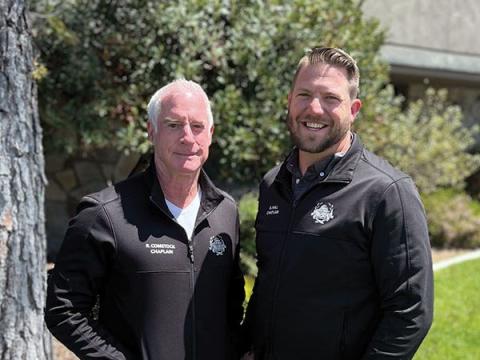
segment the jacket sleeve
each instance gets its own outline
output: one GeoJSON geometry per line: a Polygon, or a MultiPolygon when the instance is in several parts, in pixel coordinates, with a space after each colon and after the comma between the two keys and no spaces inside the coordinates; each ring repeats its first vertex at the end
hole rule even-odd
{"type": "Polygon", "coordinates": [[[387,188],[375,212],[374,218],[371,223],[372,234],[371,253],[372,264],[380,300],[381,318],[363,359],[411,359],[430,328],[433,316],[433,276],[431,255],[426,218],[423,207],[413,181],[409,178],[403,178],[392,184],[387,188]]]}
{"type": "Polygon", "coordinates": [[[119,360],[133,358],[123,346],[117,342],[99,322],[95,321],[92,312],[98,297],[104,287],[107,276],[115,255],[115,245],[110,224],[103,207],[92,198],[84,197],[79,205],[77,215],[70,221],[68,229],[54,268],[48,280],[47,298],[45,314],[45,319],[47,326],[53,335],[81,359],[112,359],[119,360]]]}
{"type": "Polygon", "coordinates": [[[240,248],[239,225],[239,220],[238,213],[237,211],[236,224],[236,245],[232,273],[230,282],[228,303],[229,315],[228,319],[230,328],[232,329],[232,333],[234,345],[237,353],[239,350],[241,338],[240,333],[240,326],[243,316],[244,311],[243,304],[245,298],[244,283],[244,278],[240,266],[240,248]]]}

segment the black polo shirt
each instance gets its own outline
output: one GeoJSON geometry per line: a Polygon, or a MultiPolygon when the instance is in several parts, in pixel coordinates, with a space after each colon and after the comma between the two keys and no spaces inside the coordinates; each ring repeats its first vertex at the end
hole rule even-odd
{"type": "Polygon", "coordinates": [[[346,152],[334,154],[316,162],[309,167],[303,176],[302,175],[299,166],[299,160],[298,158],[299,152],[298,148],[295,148],[288,157],[287,160],[286,167],[292,175],[292,179],[291,183],[294,200],[298,200],[301,196],[309,190],[316,184],[326,178],[328,174],[342,157],[346,154],[346,152]]]}

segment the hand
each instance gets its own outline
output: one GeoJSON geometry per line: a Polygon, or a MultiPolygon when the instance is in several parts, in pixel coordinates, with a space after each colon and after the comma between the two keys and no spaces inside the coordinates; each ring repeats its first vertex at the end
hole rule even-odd
{"type": "Polygon", "coordinates": [[[246,353],[245,353],[241,359],[242,360],[255,360],[254,353],[250,351],[246,353]]]}

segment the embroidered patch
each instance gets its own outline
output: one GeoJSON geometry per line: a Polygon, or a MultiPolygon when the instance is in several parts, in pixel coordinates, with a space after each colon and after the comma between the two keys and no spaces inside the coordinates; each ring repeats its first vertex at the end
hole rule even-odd
{"type": "Polygon", "coordinates": [[[270,205],[267,211],[266,210],[266,214],[267,216],[272,215],[278,215],[279,213],[279,209],[277,205],[270,205]]]}
{"type": "Polygon", "coordinates": [[[327,202],[328,203],[319,202],[315,207],[311,214],[311,215],[316,224],[317,223],[323,224],[333,219],[334,217],[334,213],[333,215],[334,208],[332,204],[327,202]]]}
{"type": "Polygon", "coordinates": [[[224,241],[220,235],[215,235],[210,238],[210,242],[209,249],[211,251],[216,255],[218,256],[223,255],[226,249],[226,245],[224,241]]]}
{"type": "Polygon", "coordinates": [[[151,254],[163,254],[170,255],[174,254],[174,250],[176,249],[175,245],[171,244],[155,243],[148,243],[144,245],[149,250],[151,254]]]}

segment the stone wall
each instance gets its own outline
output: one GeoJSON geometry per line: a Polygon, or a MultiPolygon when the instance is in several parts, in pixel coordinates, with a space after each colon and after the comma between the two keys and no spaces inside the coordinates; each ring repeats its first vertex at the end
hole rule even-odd
{"type": "Polygon", "coordinates": [[[47,241],[47,251],[49,261],[53,261],[61,245],[68,224],[69,218],[73,216],[77,205],[82,196],[102,189],[126,178],[139,159],[140,154],[132,154],[126,155],[113,149],[105,149],[87,155],[70,155],[54,154],[46,156],[46,172],[48,183],[46,190],[45,201],[47,241]]]}

